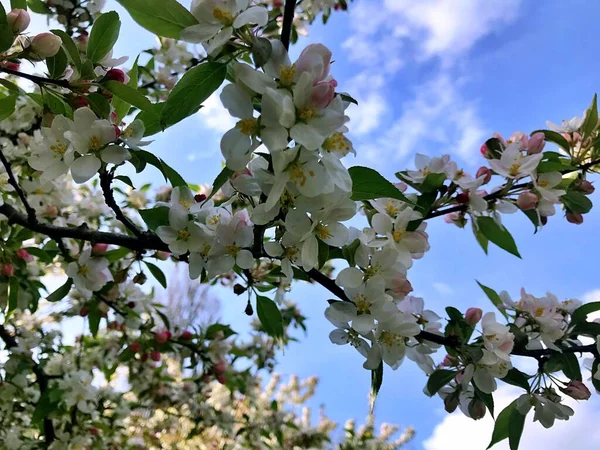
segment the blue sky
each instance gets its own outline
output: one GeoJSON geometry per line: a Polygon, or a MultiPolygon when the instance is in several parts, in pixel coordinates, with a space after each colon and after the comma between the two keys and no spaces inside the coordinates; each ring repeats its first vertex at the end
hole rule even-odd
{"type": "MultiPolygon", "coordinates": [[[[517,130],[528,132],[544,127],[546,119],[555,122],[583,113],[597,89],[600,63],[591,44],[595,40],[600,3],[582,0],[561,1],[479,0],[355,0],[348,13],[334,13],[326,27],[316,23],[292,51],[296,56],[305,44],[321,41],[334,52],[333,72],[342,91],[347,91],[359,100],[359,107],[352,107],[349,128],[359,156],[348,165],[369,165],[391,179],[394,173],[411,165],[416,152],[434,155],[448,153],[472,173],[484,162],[479,155],[480,144],[496,130],[506,136],[517,130]]],[[[600,211],[592,210],[580,227],[569,224],[558,213],[541,233],[533,236],[533,227],[520,213],[505,219],[521,250],[522,261],[493,247],[486,257],[468,230],[461,230],[438,219],[429,224],[431,251],[408,272],[416,294],[424,297],[428,307],[442,313],[444,306],[491,308],[474,281],[517,295],[521,286],[540,296],[548,290],[563,298],[600,299],[597,269],[590,255],[599,253],[600,241],[595,233],[600,223],[600,211]]],[[[361,368],[362,359],[352,348],[340,348],[329,343],[330,324],[322,317],[328,294],[318,286],[298,285],[290,294],[308,318],[309,334],[279,357],[278,371],[284,374],[317,375],[321,380],[313,405],[325,404],[328,415],[338,422],[353,417],[360,421],[366,416],[370,373],[361,368]]],[[[397,372],[386,371],[376,411],[377,420],[414,426],[418,434],[408,449],[481,449],[487,446],[492,424],[486,420],[474,423],[456,415],[447,417],[438,398],[430,399],[421,394],[426,378],[409,360],[397,372]]],[[[219,138],[233,123],[214,96],[199,113],[157,137],[150,149],[178,170],[191,183],[210,183],[221,169],[219,138]]],[[[585,435],[585,426],[600,420],[600,402],[596,400],[575,407],[577,417],[546,432],[537,424],[526,427],[523,449],[532,447],[592,449],[600,447],[600,434],[585,435]]],[[[139,51],[154,46],[153,37],[139,28],[114,1],[109,0],[106,10],[117,9],[123,22],[122,35],[114,55],[128,54],[132,60],[139,51]]],[[[223,319],[238,328],[247,328],[244,299],[223,293],[223,319]]],[[[509,389],[499,391],[499,403],[508,403],[509,389]]],[[[162,182],[154,172],[142,175],[155,183],[162,182]]]]}

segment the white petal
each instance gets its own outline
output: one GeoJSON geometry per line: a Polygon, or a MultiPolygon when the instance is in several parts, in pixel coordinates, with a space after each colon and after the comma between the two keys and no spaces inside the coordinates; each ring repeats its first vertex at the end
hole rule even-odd
{"type": "Polygon", "coordinates": [[[75,160],[71,166],[71,173],[73,178],[76,183],[83,183],[87,181],[91,178],[97,173],[101,166],[101,162],[96,156],[90,155],[86,155],[75,160]]]}
{"type": "Polygon", "coordinates": [[[283,254],[283,248],[280,243],[272,241],[268,242],[264,242],[263,246],[267,255],[275,257],[280,256],[283,254]]]}
{"type": "Polygon", "coordinates": [[[343,287],[348,288],[358,288],[362,284],[363,280],[363,272],[357,268],[353,267],[347,267],[340,272],[336,278],[336,284],[343,287]]]}
{"type": "Polygon", "coordinates": [[[106,163],[111,163],[117,165],[122,163],[127,160],[131,159],[131,155],[129,151],[123,147],[112,145],[105,149],[101,152],[101,156],[102,160],[106,163]]]}
{"type": "Polygon", "coordinates": [[[378,213],[373,216],[372,221],[372,226],[375,231],[379,234],[384,235],[387,233],[392,231],[392,221],[390,217],[380,213],[378,213]]]}
{"type": "Polygon", "coordinates": [[[357,310],[354,304],[350,302],[345,302],[341,301],[332,303],[328,308],[330,312],[329,316],[334,319],[341,322],[348,322],[357,318],[357,310]]]}
{"type": "Polygon", "coordinates": [[[238,254],[236,258],[236,262],[239,267],[243,269],[250,269],[253,267],[254,263],[254,259],[252,254],[249,250],[245,249],[242,249],[238,254]]]}
{"type": "Polygon", "coordinates": [[[228,84],[221,92],[220,98],[223,105],[233,117],[242,118],[249,118],[253,116],[253,109],[250,95],[238,86],[235,84],[228,84]]]}
{"type": "Polygon", "coordinates": [[[290,137],[299,144],[304,146],[309,150],[317,150],[323,143],[326,137],[320,134],[319,130],[307,124],[299,122],[294,125],[290,130],[290,137]]]}
{"type": "Polygon", "coordinates": [[[248,9],[236,17],[233,23],[233,27],[236,29],[248,24],[251,24],[259,26],[264,26],[268,21],[268,13],[266,9],[258,6],[255,6],[248,9]]]}
{"type": "Polygon", "coordinates": [[[366,334],[373,329],[375,325],[374,320],[372,316],[368,314],[364,314],[355,318],[352,322],[352,327],[358,332],[362,334],[366,334]]]}
{"type": "Polygon", "coordinates": [[[175,204],[170,207],[169,212],[169,223],[172,228],[176,230],[182,230],[186,228],[189,222],[188,214],[188,210],[179,204],[175,204]]]}
{"type": "Polygon", "coordinates": [[[315,236],[310,236],[304,243],[302,247],[301,253],[302,265],[305,270],[310,270],[318,266],[318,242],[315,236]]]}
{"type": "Polygon", "coordinates": [[[251,89],[257,93],[264,94],[267,88],[276,88],[276,84],[273,79],[265,74],[254,69],[250,65],[240,63],[235,65],[235,77],[238,79],[251,89]]]}
{"type": "Polygon", "coordinates": [[[348,344],[349,341],[348,334],[345,330],[337,328],[330,333],[329,336],[331,342],[338,345],[343,345],[348,344]]]}
{"type": "Polygon", "coordinates": [[[217,24],[201,23],[203,24],[194,25],[186,28],[181,31],[180,35],[180,39],[187,42],[194,43],[206,42],[213,37],[219,32],[222,27],[222,24],[217,24]]]}

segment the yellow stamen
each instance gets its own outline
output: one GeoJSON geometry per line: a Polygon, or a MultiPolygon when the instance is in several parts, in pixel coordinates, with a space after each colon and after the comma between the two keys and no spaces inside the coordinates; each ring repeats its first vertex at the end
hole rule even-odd
{"type": "Polygon", "coordinates": [[[342,132],[336,132],[329,137],[325,139],[325,140],[322,146],[324,150],[332,152],[339,152],[345,154],[350,151],[350,147],[349,142],[344,136],[342,132]]]}
{"type": "Polygon", "coordinates": [[[229,245],[231,246],[226,246],[226,253],[231,256],[235,256],[239,253],[240,249],[238,246],[234,245],[229,245]]]}
{"type": "Polygon", "coordinates": [[[252,136],[258,134],[259,129],[258,128],[258,123],[256,119],[252,118],[244,119],[237,122],[236,127],[239,128],[241,133],[248,136],[252,136]]]}
{"type": "Polygon", "coordinates": [[[297,184],[301,185],[299,186],[303,186],[306,184],[307,178],[306,174],[303,169],[301,164],[297,163],[296,163],[290,168],[290,172],[291,180],[297,184]]]}
{"type": "Polygon", "coordinates": [[[393,232],[392,235],[393,238],[396,243],[400,242],[408,233],[405,229],[398,229],[393,232]]]}
{"type": "Polygon", "coordinates": [[[89,270],[87,266],[80,266],[79,269],[79,273],[85,276],[88,274],[89,270]]]}
{"type": "Polygon", "coordinates": [[[65,154],[67,150],[67,146],[62,143],[57,139],[55,144],[51,145],[50,148],[52,151],[60,155],[64,155],[65,154]]]}
{"type": "Polygon", "coordinates": [[[88,142],[88,146],[90,150],[99,150],[101,146],[101,143],[99,138],[97,137],[99,136],[92,135],[91,137],[90,135],[88,142]]]}
{"type": "Polygon", "coordinates": [[[218,7],[213,8],[213,17],[220,23],[225,26],[230,26],[232,25],[234,20],[232,14],[226,11],[225,11],[218,7]]]}
{"type": "Polygon", "coordinates": [[[314,109],[306,107],[299,111],[298,115],[301,121],[307,121],[311,119],[315,116],[316,112],[314,109]]]}
{"type": "Polygon", "coordinates": [[[519,174],[519,170],[521,166],[522,165],[516,162],[510,166],[508,171],[510,176],[516,176],[519,174]]]}
{"type": "Polygon", "coordinates": [[[319,239],[324,240],[331,237],[332,236],[331,232],[327,229],[327,227],[321,224],[318,224],[315,228],[315,234],[319,239]]]}
{"type": "Polygon", "coordinates": [[[358,311],[362,313],[368,313],[370,309],[370,307],[372,303],[362,294],[357,294],[355,298],[354,297],[354,302],[358,311]]]}
{"type": "Polygon", "coordinates": [[[296,74],[296,69],[294,65],[287,67],[281,64],[280,69],[279,78],[279,82],[280,86],[285,87],[289,87],[293,84],[296,74]]]}
{"type": "Polygon", "coordinates": [[[397,206],[394,201],[391,200],[387,202],[385,206],[385,210],[388,215],[394,218],[399,211],[399,209],[397,206]]]}
{"type": "Polygon", "coordinates": [[[186,230],[179,230],[177,234],[178,236],[178,238],[176,239],[180,240],[187,241],[191,234],[186,230]]]}

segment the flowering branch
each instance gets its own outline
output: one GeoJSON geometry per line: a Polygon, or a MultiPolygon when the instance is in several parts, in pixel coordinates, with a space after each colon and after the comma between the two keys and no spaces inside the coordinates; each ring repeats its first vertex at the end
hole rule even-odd
{"type": "Polygon", "coordinates": [[[124,214],[114,198],[113,191],[111,187],[111,183],[113,179],[113,173],[111,172],[105,171],[100,174],[100,184],[106,203],[113,211],[117,219],[129,230],[137,237],[143,239],[147,234],[138,228],[136,224],[124,214]]]}
{"type": "Polygon", "coordinates": [[[39,85],[50,84],[60,86],[66,88],[70,86],[69,82],[66,80],[58,80],[41,77],[25,73],[19,71],[4,67],[0,67],[0,71],[5,73],[23,78],[33,82],[39,85]]]}
{"type": "Polygon", "coordinates": [[[27,214],[27,220],[32,224],[36,224],[37,222],[35,211],[31,206],[28,201],[24,192],[21,188],[12,171],[12,167],[11,163],[7,159],[0,148],[0,160],[5,168],[7,173],[10,185],[12,186],[22,202],[26,210],[27,214]]]}

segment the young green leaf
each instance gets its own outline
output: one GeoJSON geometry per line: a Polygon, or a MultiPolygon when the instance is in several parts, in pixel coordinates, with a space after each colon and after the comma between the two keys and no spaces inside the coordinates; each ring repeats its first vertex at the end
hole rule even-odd
{"type": "Polygon", "coordinates": [[[88,325],[91,333],[93,337],[96,337],[99,329],[99,325],[101,317],[102,317],[100,313],[97,309],[94,309],[88,313],[88,325]]]}
{"type": "Polygon", "coordinates": [[[454,370],[441,369],[435,371],[429,376],[426,387],[427,393],[430,397],[434,396],[438,391],[456,377],[458,371],[454,370]]]}
{"type": "Polygon", "coordinates": [[[508,252],[520,258],[521,258],[514,240],[508,230],[501,225],[500,225],[491,217],[481,216],[477,218],[477,224],[478,228],[487,239],[508,252]]]}
{"type": "Polygon", "coordinates": [[[381,361],[376,369],[371,371],[371,387],[369,403],[369,413],[373,415],[376,400],[382,384],[383,378],[383,372],[384,368],[383,365],[383,361],[381,361]]]}
{"type": "Polygon", "coordinates": [[[356,201],[377,199],[382,198],[391,198],[400,200],[408,203],[412,203],[400,190],[376,171],[370,168],[359,166],[355,166],[348,169],[353,185],[351,199],[356,201]]]}
{"type": "Polygon", "coordinates": [[[503,302],[499,295],[497,294],[495,290],[484,285],[476,280],[477,283],[497,309],[499,310],[504,317],[509,318],[503,306],[503,302]]]}
{"type": "Polygon", "coordinates": [[[600,302],[591,302],[583,305],[578,308],[572,313],[571,318],[571,324],[576,324],[580,322],[584,322],[589,314],[600,310],[600,302]]]}
{"type": "Polygon", "coordinates": [[[68,60],[66,52],[61,47],[55,56],[46,58],[46,62],[48,69],[50,78],[56,79],[61,78],[64,73],[66,69],[68,64],[68,60]]]}
{"type": "Polygon", "coordinates": [[[46,299],[49,302],[56,302],[62,300],[69,292],[73,283],[73,278],[68,278],[66,282],[60,287],[48,296],[46,299]]]}
{"type": "Polygon", "coordinates": [[[563,204],[570,210],[574,212],[584,214],[588,213],[591,209],[593,205],[591,201],[588,197],[583,194],[583,193],[571,190],[561,197],[563,204]]]}
{"type": "Polygon", "coordinates": [[[97,63],[107,56],[114,46],[118,38],[121,24],[118,13],[111,11],[101,15],[95,20],[91,30],[87,46],[87,56],[93,63],[97,63]]]}
{"type": "Polygon", "coordinates": [[[166,277],[162,271],[159,267],[147,261],[144,261],[144,262],[152,274],[155,278],[161,285],[162,287],[166,289],[167,287],[167,282],[166,277]]]}
{"type": "Polygon", "coordinates": [[[163,160],[161,160],[162,171],[163,173],[171,183],[173,187],[187,186],[186,182],[181,175],[170,166],[163,160]]]}
{"type": "Polygon", "coordinates": [[[39,14],[52,14],[52,10],[42,1],[44,0],[27,0],[27,4],[32,12],[39,14]]]}
{"type": "Polygon", "coordinates": [[[8,21],[4,7],[0,3],[0,53],[10,48],[14,40],[14,37],[11,29],[8,25],[8,21]]]}
{"type": "Polygon", "coordinates": [[[490,448],[497,443],[509,437],[509,425],[513,411],[516,411],[517,400],[515,400],[510,404],[502,411],[500,413],[496,419],[491,441],[487,448],[490,448]]]}
{"type": "Polygon", "coordinates": [[[208,62],[193,68],[185,73],[181,79],[175,86],[171,92],[161,112],[160,121],[163,128],[178,122],[195,113],[200,109],[201,105],[212,93],[218,89],[225,79],[227,65],[220,63],[212,62],[208,62]]]}
{"type": "Polygon", "coordinates": [[[91,108],[95,114],[102,118],[108,118],[110,114],[111,109],[110,104],[105,96],[96,92],[89,94],[86,98],[91,108]]]}
{"type": "Polygon", "coordinates": [[[217,176],[213,182],[211,192],[207,199],[207,200],[213,197],[218,191],[229,179],[234,172],[230,169],[225,166],[217,176]]]}
{"type": "Polygon", "coordinates": [[[508,433],[510,450],[518,450],[519,445],[521,437],[523,432],[525,421],[526,416],[521,414],[516,408],[512,412],[509,419],[508,428],[508,433]]]}
{"type": "Polygon", "coordinates": [[[20,9],[27,10],[27,0],[12,0],[10,1],[11,9],[20,9]]]}
{"type": "Polygon", "coordinates": [[[135,22],[147,30],[157,35],[175,39],[179,39],[182,30],[190,26],[198,24],[197,20],[188,10],[175,0],[117,0],[129,13],[135,22]]]}
{"type": "Polygon", "coordinates": [[[166,206],[162,206],[149,209],[140,209],[139,212],[142,218],[147,225],[149,230],[154,231],[158,226],[167,225],[169,224],[169,208],[166,206]]]}
{"type": "Polygon", "coordinates": [[[136,89],[125,84],[110,80],[102,84],[107,89],[122,100],[134,106],[143,111],[147,111],[151,110],[152,104],[145,96],[136,89]]]}
{"type": "Polygon", "coordinates": [[[592,102],[586,113],[584,121],[581,127],[582,139],[584,139],[592,133],[596,128],[598,124],[598,116],[597,97],[596,93],[593,98],[592,102]]]}
{"type": "Polygon", "coordinates": [[[267,334],[277,339],[283,338],[283,322],[281,313],[274,301],[264,296],[257,296],[257,314],[260,321],[267,334]]]}
{"type": "Polygon", "coordinates": [[[0,120],[6,119],[14,113],[16,105],[17,95],[11,95],[6,97],[0,98],[0,120]]]}

